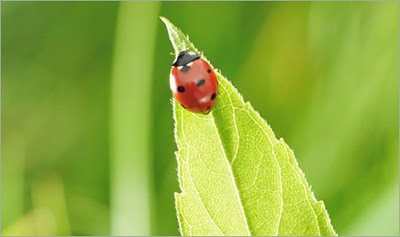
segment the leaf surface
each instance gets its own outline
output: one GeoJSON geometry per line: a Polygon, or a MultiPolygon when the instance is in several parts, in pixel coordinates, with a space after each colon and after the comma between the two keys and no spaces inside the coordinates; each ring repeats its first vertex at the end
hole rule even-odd
{"type": "MultiPolygon", "coordinates": [[[[174,100],[173,104],[175,124],[175,137],[178,148],[177,154],[179,183],[182,192],[175,194],[177,213],[181,235],[336,235],[323,202],[316,200],[306,179],[299,167],[292,151],[282,138],[278,140],[270,127],[251,106],[248,102],[244,102],[243,98],[227,79],[216,69],[217,76],[219,83],[219,92],[217,102],[211,113],[207,115],[197,114],[186,111],[174,100]]],[[[207,60],[201,52],[195,48],[186,36],[166,19],[161,17],[167,27],[168,33],[176,54],[184,50],[188,49],[202,55],[203,59],[207,60]]]]}

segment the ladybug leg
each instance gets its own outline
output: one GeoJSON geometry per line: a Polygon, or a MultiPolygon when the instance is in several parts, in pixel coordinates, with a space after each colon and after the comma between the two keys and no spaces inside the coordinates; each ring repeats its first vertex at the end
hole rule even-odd
{"type": "Polygon", "coordinates": [[[203,114],[208,115],[211,111],[211,106],[208,106],[206,111],[203,112],[202,110],[202,112],[203,114]]]}

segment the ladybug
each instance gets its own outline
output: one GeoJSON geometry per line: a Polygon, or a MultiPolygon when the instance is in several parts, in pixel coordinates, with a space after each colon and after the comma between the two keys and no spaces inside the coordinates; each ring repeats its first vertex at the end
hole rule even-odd
{"type": "Polygon", "coordinates": [[[218,83],[216,75],[209,63],[202,59],[196,53],[186,50],[179,53],[172,65],[170,76],[170,88],[175,99],[180,103],[183,108],[195,113],[199,113],[208,114],[215,104],[218,92],[218,83]]]}

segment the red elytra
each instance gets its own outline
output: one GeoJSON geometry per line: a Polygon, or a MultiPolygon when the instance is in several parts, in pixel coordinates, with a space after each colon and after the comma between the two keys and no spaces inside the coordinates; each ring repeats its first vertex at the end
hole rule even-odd
{"type": "Polygon", "coordinates": [[[215,104],[218,91],[218,83],[216,75],[214,71],[208,63],[195,53],[187,50],[180,52],[173,64],[170,75],[170,88],[175,99],[181,104],[183,108],[195,113],[199,113],[208,114],[215,104]]]}

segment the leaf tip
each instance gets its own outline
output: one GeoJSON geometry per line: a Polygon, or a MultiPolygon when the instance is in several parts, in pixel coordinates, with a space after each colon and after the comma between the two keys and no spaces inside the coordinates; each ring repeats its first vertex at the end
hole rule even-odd
{"type": "Polygon", "coordinates": [[[162,16],[159,16],[160,20],[161,20],[165,23],[163,24],[169,25],[167,24],[171,24],[169,20],[166,18],[162,16]]]}

